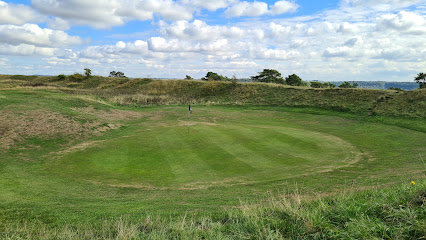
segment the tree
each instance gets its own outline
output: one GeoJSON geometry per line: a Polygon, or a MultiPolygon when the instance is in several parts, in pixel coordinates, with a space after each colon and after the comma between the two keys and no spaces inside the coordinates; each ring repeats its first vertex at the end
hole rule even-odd
{"type": "Polygon", "coordinates": [[[119,72],[113,71],[111,71],[109,75],[109,77],[122,78],[126,78],[126,77],[123,72],[117,71],[119,72]]]}
{"type": "Polygon", "coordinates": [[[91,69],[87,68],[84,68],[85,72],[85,74],[86,78],[92,77],[91,76],[91,69]]]}
{"type": "Polygon", "coordinates": [[[340,85],[337,87],[342,88],[356,88],[358,87],[358,83],[353,83],[351,86],[350,82],[345,81],[340,85]]]}
{"type": "Polygon", "coordinates": [[[302,79],[298,76],[295,74],[293,74],[286,77],[285,81],[287,85],[295,86],[299,86],[304,85],[302,79]]]}
{"type": "Polygon", "coordinates": [[[310,84],[311,87],[314,88],[323,88],[325,87],[323,83],[315,81],[311,81],[310,84]]]}
{"type": "Polygon", "coordinates": [[[281,73],[276,70],[272,69],[263,69],[263,71],[262,72],[258,72],[259,75],[251,77],[252,80],[258,82],[268,82],[275,83],[284,84],[284,81],[282,77],[281,78],[281,73]]]}
{"type": "Polygon", "coordinates": [[[422,89],[422,88],[426,88],[426,74],[422,72],[420,72],[415,79],[416,83],[420,84],[419,85],[419,88],[422,89]]]}
{"type": "Polygon", "coordinates": [[[208,72],[204,78],[202,78],[202,80],[209,81],[220,81],[225,80],[225,77],[216,73],[212,72],[208,72]]]}
{"type": "Polygon", "coordinates": [[[186,75],[185,79],[188,80],[192,80],[194,78],[190,77],[192,76],[186,75]]]}

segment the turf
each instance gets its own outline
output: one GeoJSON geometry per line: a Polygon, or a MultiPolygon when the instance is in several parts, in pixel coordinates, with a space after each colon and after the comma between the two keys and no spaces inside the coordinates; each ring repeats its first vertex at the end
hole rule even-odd
{"type": "Polygon", "coordinates": [[[240,201],[261,201],[269,192],[278,193],[297,189],[303,196],[332,195],[345,189],[353,191],[368,188],[381,187],[424,178],[424,162],[426,133],[419,128],[415,130],[404,127],[409,120],[400,119],[395,125],[391,117],[369,121],[347,113],[330,112],[319,109],[293,108],[289,109],[277,107],[259,108],[194,105],[188,134],[187,121],[187,106],[165,106],[137,108],[115,106],[95,97],[65,94],[59,91],[35,90],[1,90],[0,110],[8,116],[0,124],[2,139],[22,122],[29,130],[20,134],[9,148],[0,150],[0,226],[19,222],[24,219],[54,226],[64,224],[100,223],[106,218],[117,218],[124,216],[135,218],[151,214],[163,216],[182,216],[187,212],[198,214],[220,215],[223,210],[241,206],[240,201]],[[71,127],[76,122],[85,127],[75,131],[60,131],[55,128],[55,116],[52,112],[62,116],[71,127]],[[26,118],[27,112],[36,111],[49,119],[44,126],[38,126],[39,118],[26,118]],[[8,121],[12,117],[17,121],[8,121]]]}

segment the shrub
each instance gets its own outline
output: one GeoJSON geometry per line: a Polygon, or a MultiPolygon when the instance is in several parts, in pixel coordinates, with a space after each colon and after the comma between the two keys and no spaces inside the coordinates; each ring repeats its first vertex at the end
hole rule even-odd
{"type": "Polygon", "coordinates": [[[86,76],[83,75],[79,73],[76,73],[69,76],[70,81],[75,82],[82,82],[85,78],[86,80],[86,76]]]}
{"type": "Polygon", "coordinates": [[[56,79],[56,80],[61,81],[65,80],[67,77],[63,74],[61,74],[57,76],[56,79]]]}

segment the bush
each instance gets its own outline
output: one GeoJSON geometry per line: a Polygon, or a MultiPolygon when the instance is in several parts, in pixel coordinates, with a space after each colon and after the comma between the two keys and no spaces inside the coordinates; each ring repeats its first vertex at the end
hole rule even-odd
{"type": "Polygon", "coordinates": [[[56,80],[61,81],[65,80],[67,78],[66,75],[62,74],[58,75],[56,78],[56,80]]]}
{"type": "Polygon", "coordinates": [[[223,76],[213,72],[208,72],[204,78],[202,78],[202,80],[209,81],[220,81],[227,80],[227,78],[223,76]]]}
{"type": "Polygon", "coordinates": [[[76,73],[69,76],[70,81],[75,82],[82,82],[85,78],[86,80],[86,76],[83,75],[79,73],[76,73]]]}

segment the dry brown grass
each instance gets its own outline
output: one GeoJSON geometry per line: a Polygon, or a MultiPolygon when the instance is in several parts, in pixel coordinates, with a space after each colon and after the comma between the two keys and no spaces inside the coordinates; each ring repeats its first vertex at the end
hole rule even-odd
{"type": "Polygon", "coordinates": [[[96,109],[92,106],[85,108],[71,108],[75,111],[95,116],[97,118],[109,121],[127,121],[131,120],[138,119],[144,116],[142,113],[133,111],[123,110],[114,109],[104,110],[100,110],[96,109]]]}
{"type": "Polygon", "coordinates": [[[45,139],[53,139],[59,136],[72,138],[88,136],[92,130],[91,129],[99,125],[99,122],[89,122],[83,123],[58,113],[42,109],[37,110],[19,111],[10,109],[1,111],[0,120],[0,128],[1,132],[0,139],[0,144],[1,148],[7,149],[19,142],[20,142],[27,138],[38,137],[45,139]]]}

